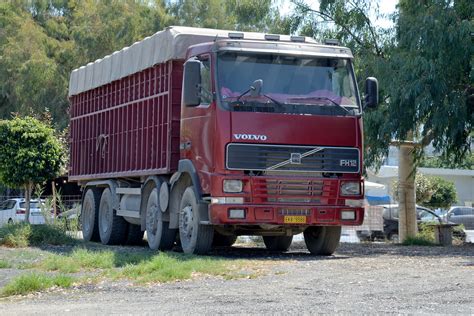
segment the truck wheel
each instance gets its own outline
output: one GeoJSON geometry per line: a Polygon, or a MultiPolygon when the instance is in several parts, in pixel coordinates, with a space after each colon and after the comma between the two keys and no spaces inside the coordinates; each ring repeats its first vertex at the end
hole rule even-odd
{"type": "Polygon", "coordinates": [[[275,251],[287,251],[289,248],[292,242],[293,236],[263,236],[263,240],[265,245],[268,250],[275,251]]]}
{"type": "Polygon", "coordinates": [[[214,231],[213,241],[212,245],[216,247],[229,247],[233,245],[236,241],[237,240],[237,236],[235,235],[223,235],[219,233],[216,231],[214,231]]]}
{"type": "Polygon", "coordinates": [[[193,189],[190,185],[185,191],[182,197],[179,210],[179,232],[181,244],[184,253],[191,254],[205,254],[211,249],[214,232],[213,226],[200,224],[200,219],[198,207],[198,203],[193,189]]]}
{"type": "Polygon", "coordinates": [[[109,188],[108,188],[103,191],[100,201],[99,210],[99,231],[101,242],[106,245],[122,244],[126,241],[127,237],[127,228],[128,223],[121,217],[116,215],[116,212],[113,208],[113,199],[112,194],[109,188]]]}
{"type": "Polygon", "coordinates": [[[136,225],[129,223],[128,224],[128,232],[126,242],[127,245],[141,245],[143,241],[144,233],[141,229],[140,225],[136,225]]]}
{"type": "Polygon", "coordinates": [[[168,250],[172,248],[176,237],[177,229],[169,229],[169,222],[163,222],[163,214],[160,208],[159,200],[159,196],[158,189],[154,188],[150,194],[147,201],[146,212],[146,223],[147,239],[150,249],[157,250],[168,250]]]}
{"type": "Polygon", "coordinates": [[[341,226],[313,226],[307,228],[304,232],[304,237],[305,243],[307,247],[311,254],[316,255],[320,255],[327,256],[332,255],[338,246],[341,234],[341,226]]]}
{"type": "Polygon", "coordinates": [[[99,225],[99,207],[101,195],[101,191],[96,188],[88,188],[84,197],[82,205],[81,214],[81,222],[83,238],[86,241],[93,241],[97,242],[100,241],[100,237],[98,225],[99,225]]]}

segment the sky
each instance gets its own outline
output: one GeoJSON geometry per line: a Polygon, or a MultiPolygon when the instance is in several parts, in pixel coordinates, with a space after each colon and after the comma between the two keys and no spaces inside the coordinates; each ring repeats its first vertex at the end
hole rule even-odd
{"type": "MultiPolygon", "coordinates": [[[[387,15],[392,13],[395,11],[395,7],[398,3],[398,0],[379,0],[380,13],[387,15]]],[[[280,14],[285,15],[292,11],[291,10],[293,6],[290,0],[281,0],[280,14]]],[[[386,18],[376,20],[372,18],[371,19],[376,26],[380,27],[387,28],[393,25],[392,21],[386,18]]],[[[319,5],[319,1],[315,0],[305,0],[306,3],[311,4],[312,8],[318,9],[319,5]]]]}

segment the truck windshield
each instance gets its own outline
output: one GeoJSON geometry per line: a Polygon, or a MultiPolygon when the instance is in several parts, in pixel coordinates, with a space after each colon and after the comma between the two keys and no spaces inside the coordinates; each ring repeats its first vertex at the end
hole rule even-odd
{"type": "Polygon", "coordinates": [[[354,115],[360,113],[360,108],[350,61],[346,59],[341,59],[321,57],[302,57],[274,54],[260,54],[224,52],[219,54],[217,67],[218,95],[221,105],[227,110],[234,111],[267,112],[291,114],[346,115],[354,115]]]}

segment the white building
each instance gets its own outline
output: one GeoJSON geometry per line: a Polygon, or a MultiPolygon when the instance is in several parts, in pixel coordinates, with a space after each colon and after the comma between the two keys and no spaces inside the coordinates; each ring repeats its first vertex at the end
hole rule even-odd
{"type": "MultiPolygon", "coordinates": [[[[462,169],[425,168],[418,168],[417,171],[426,176],[437,176],[454,183],[457,191],[458,205],[474,206],[474,170],[462,169]]],[[[398,179],[398,148],[391,146],[386,162],[386,165],[382,166],[378,172],[374,174],[373,170],[368,170],[367,172],[369,181],[386,185],[389,193],[393,192],[393,181],[398,179]]]]}

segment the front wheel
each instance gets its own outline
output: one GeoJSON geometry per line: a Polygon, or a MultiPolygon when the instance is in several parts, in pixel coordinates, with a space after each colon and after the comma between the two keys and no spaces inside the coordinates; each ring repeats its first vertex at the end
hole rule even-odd
{"type": "Polygon", "coordinates": [[[293,236],[263,236],[263,240],[265,245],[268,250],[275,251],[287,251],[289,248],[292,242],[293,236]]]}
{"type": "Polygon", "coordinates": [[[332,255],[335,251],[339,244],[341,233],[341,226],[312,226],[307,228],[304,232],[304,237],[305,243],[307,247],[311,254],[318,255],[327,256],[332,255]]]}
{"type": "Polygon", "coordinates": [[[179,210],[179,233],[181,245],[184,253],[191,254],[206,254],[211,248],[213,239],[214,231],[213,227],[209,225],[204,225],[200,223],[201,220],[199,212],[199,205],[192,186],[185,189],[185,191],[182,197],[179,210]]]}

